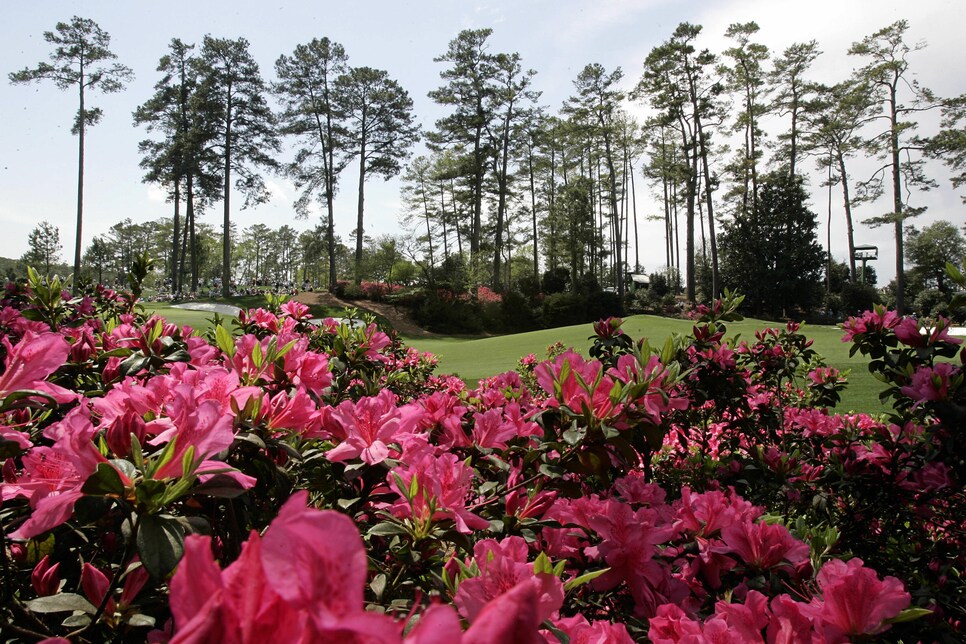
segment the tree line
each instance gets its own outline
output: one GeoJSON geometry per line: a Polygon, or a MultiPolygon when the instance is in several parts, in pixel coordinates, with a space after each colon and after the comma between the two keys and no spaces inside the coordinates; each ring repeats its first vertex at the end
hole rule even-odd
{"type": "MultiPolygon", "coordinates": [[[[858,65],[850,77],[830,85],[812,81],[808,72],[821,53],[817,40],[795,43],[778,54],[757,41],[759,26],[753,22],[731,24],[726,33],[731,45],[720,54],[698,47],[702,26],[682,23],[644,59],[642,76],[628,89],[623,70],[588,63],[573,80],[573,92],[555,112],[540,103],[535,71],[526,67],[518,53],[491,51],[492,29],[462,30],[438,57],[440,86],[428,94],[445,114],[421,133],[409,94],[383,70],[351,66],[345,48],[327,38],[314,39],[275,60],[275,82],[265,81],[245,39],[204,38],[200,46],[173,39],[158,64],[155,92],[134,111],[134,122],[152,136],[140,142],[145,181],[163,186],[173,207],[165,260],[173,287],[197,289],[202,253],[196,216],[221,203],[221,285],[227,295],[237,263],[231,256],[244,241],[232,238],[232,193],[241,194],[247,207],[266,200],[265,172],[283,172],[300,190],[294,210],[304,217],[314,205],[322,206],[320,257],[327,263],[325,281],[331,288],[341,276],[364,277],[365,186],[371,175],[388,178],[401,173],[405,222],[412,234],[404,249],[430,285],[458,266],[472,284],[487,284],[496,290],[539,284],[541,273],[564,274],[572,287],[590,282],[624,293],[629,272],[640,271],[640,220],[635,195],[635,180],[645,180],[661,210],[668,275],[683,276],[685,296],[692,302],[719,294],[725,287],[745,291],[756,310],[785,311],[814,305],[823,271],[830,285],[834,261],[816,240],[817,217],[806,205],[808,165],[841,194],[849,248],[847,280],[857,282],[853,213],[859,205],[889,194],[892,211],[864,222],[893,227],[896,240],[895,306],[904,308],[906,222],[923,211],[914,205],[917,192],[937,185],[923,170],[926,157],[941,159],[954,171],[953,186],[964,181],[966,96],[941,99],[915,81],[911,64],[922,43],[907,43],[908,22],[898,21],[854,43],[848,51],[858,65]],[[336,236],[333,205],[342,171],[352,163],[359,169],[357,217],[353,261],[340,269],[341,236],[336,236]],[[942,127],[932,138],[917,134],[919,113],[939,109],[942,127]],[[850,168],[864,157],[880,161],[872,175],[856,178],[850,168]],[[424,140],[426,153],[409,159],[418,139],[424,140]],[[283,141],[291,143],[291,159],[283,162],[283,141]],[[648,114],[642,119],[631,114],[635,104],[648,114]]],[[[79,136],[77,240],[81,239],[84,131],[101,117],[84,92],[120,90],[132,71],[113,61],[108,35],[92,21],[76,17],[44,35],[55,47],[48,62],[9,75],[14,83],[47,79],[80,92],[74,130],[79,136]]],[[[73,264],[80,271],[79,240],[73,264]]]]}

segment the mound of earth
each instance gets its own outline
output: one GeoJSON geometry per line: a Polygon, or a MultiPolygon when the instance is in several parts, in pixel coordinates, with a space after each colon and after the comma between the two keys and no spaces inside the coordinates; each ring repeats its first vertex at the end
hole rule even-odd
{"type": "Polygon", "coordinates": [[[404,309],[390,304],[374,302],[369,300],[354,302],[342,300],[331,293],[326,291],[311,292],[303,291],[290,298],[308,305],[320,305],[339,309],[344,308],[357,308],[362,311],[369,311],[379,315],[389,321],[399,334],[410,337],[431,337],[435,335],[415,324],[404,309]]]}

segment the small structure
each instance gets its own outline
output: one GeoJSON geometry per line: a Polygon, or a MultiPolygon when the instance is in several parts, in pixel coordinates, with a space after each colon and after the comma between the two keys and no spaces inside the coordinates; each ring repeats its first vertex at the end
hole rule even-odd
{"type": "Polygon", "coordinates": [[[646,289],[650,287],[650,280],[648,275],[641,273],[631,273],[628,280],[629,292],[634,293],[639,289],[646,289]]]}
{"type": "Polygon", "coordinates": [[[862,268],[860,280],[864,285],[866,282],[865,276],[866,262],[877,260],[878,254],[878,250],[877,246],[871,245],[860,245],[854,247],[854,259],[862,262],[862,268]]]}

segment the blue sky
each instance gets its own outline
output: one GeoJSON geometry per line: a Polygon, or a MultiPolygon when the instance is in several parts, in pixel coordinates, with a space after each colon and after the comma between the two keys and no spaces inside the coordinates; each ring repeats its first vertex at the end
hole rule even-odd
{"type": "MultiPolygon", "coordinates": [[[[961,40],[966,30],[966,1],[923,0],[913,3],[890,0],[817,0],[807,3],[785,0],[637,0],[367,1],[338,3],[321,0],[214,0],[138,2],[52,0],[4,3],[0,39],[4,75],[46,60],[50,49],[41,34],[74,15],[93,19],[112,36],[112,48],[119,60],[133,69],[137,78],[124,92],[91,99],[105,114],[102,122],[87,133],[84,245],[125,217],[140,222],[171,216],[158,188],[142,184],[137,143],[147,135],[132,124],[131,111],[150,96],[157,78],[156,65],[172,37],[199,43],[205,34],[228,38],[246,37],[266,79],[273,80],[274,60],[313,38],[325,36],[345,46],[350,64],[385,69],[412,95],[418,120],[427,128],[442,114],[426,94],[440,85],[441,64],[432,62],[462,28],[492,27],[491,50],[520,52],[525,65],[536,70],[535,87],[543,92],[541,102],[555,112],[572,91],[572,80],[587,63],[598,62],[609,70],[621,66],[628,89],[638,81],[644,57],[683,21],[704,25],[700,45],[720,53],[727,45],[723,35],[729,23],[756,20],[760,26],[759,39],[776,54],[795,41],[817,39],[823,52],[810,75],[826,83],[844,79],[858,62],[844,54],[851,43],[899,19],[909,20],[911,39],[929,44],[911,60],[918,80],[941,96],[966,93],[966,70],[961,40]]],[[[27,250],[27,233],[43,219],[59,226],[65,262],[72,256],[76,191],[76,138],[69,134],[77,97],[48,83],[19,86],[0,83],[0,256],[19,257],[27,250]]],[[[242,229],[255,223],[306,229],[317,220],[297,221],[291,205],[297,194],[282,177],[268,177],[274,196],[270,203],[245,211],[235,210],[232,217],[242,229]]],[[[367,186],[367,234],[399,233],[398,182],[375,179],[367,186]]],[[[940,218],[963,223],[963,207],[958,194],[950,188],[946,170],[938,165],[933,173],[940,188],[913,198],[913,205],[930,207],[917,226],[940,218]]],[[[345,239],[354,228],[355,180],[347,171],[336,201],[336,228],[345,239]]],[[[887,279],[893,275],[891,230],[858,227],[856,240],[880,246],[879,275],[887,279]]],[[[644,222],[640,225],[645,268],[656,271],[664,261],[661,224],[644,222]]],[[[838,194],[832,201],[832,253],[844,260],[845,237],[838,194]]],[[[642,180],[637,182],[639,216],[660,209],[642,180]]],[[[825,190],[815,189],[812,206],[821,221],[820,239],[824,242],[827,207],[825,190]]],[[[886,202],[862,206],[856,214],[860,220],[890,210],[886,202]]],[[[220,211],[209,211],[204,218],[217,226],[220,211]]],[[[921,134],[931,134],[935,122],[924,125],[921,134]]],[[[856,178],[872,169],[856,168],[856,178]]]]}

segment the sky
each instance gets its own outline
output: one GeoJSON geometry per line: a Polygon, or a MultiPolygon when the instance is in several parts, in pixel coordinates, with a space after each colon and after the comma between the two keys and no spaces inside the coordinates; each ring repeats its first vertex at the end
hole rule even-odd
{"type": "MultiPolygon", "coordinates": [[[[761,28],[756,38],[776,55],[795,42],[817,39],[822,52],[808,76],[826,84],[844,80],[861,61],[845,54],[852,43],[902,18],[909,22],[908,41],[927,44],[910,58],[915,79],[942,97],[966,93],[966,71],[962,41],[966,28],[966,3],[959,0],[813,0],[807,3],[788,0],[363,0],[341,3],[324,0],[207,0],[152,2],[101,0],[50,0],[43,2],[4,2],[0,31],[0,70],[5,74],[47,61],[51,48],[42,34],[75,15],[94,20],[111,35],[111,49],[136,75],[123,93],[90,96],[89,103],[104,110],[103,120],[88,131],[86,141],[84,247],[123,218],[142,223],[172,216],[160,188],[142,182],[137,143],[150,135],[133,125],[132,110],[149,98],[159,77],[155,67],[173,37],[199,45],[205,34],[225,38],[245,37],[266,81],[274,80],[274,60],[313,38],[326,37],[344,46],[351,65],[383,69],[411,94],[417,119],[427,131],[444,112],[426,94],[442,85],[439,74],[445,65],[433,61],[462,29],[491,27],[490,51],[520,53],[524,65],[537,71],[533,87],[543,93],[540,102],[555,113],[573,91],[573,80],[587,63],[598,62],[608,71],[620,66],[628,91],[638,82],[648,51],[668,39],[678,23],[689,22],[704,27],[697,46],[719,53],[730,45],[724,34],[729,24],[756,21],[761,28]]],[[[44,219],[59,228],[65,263],[73,259],[76,208],[77,138],[69,133],[77,105],[76,92],[58,90],[50,81],[19,86],[0,81],[0,257],[18,258],[28,250],[28,233],[44,219]]],[[[297,220],[292,205],[298,194],[285,177],[268,176],[272,200],[249,210],[240,210],[241,199],[233,198],[233,218],[240,230],[257,223],[306,229],[318,224],[320,214],[297,220]]],[[[399,181],[373,178],[366,187],[366,235],[400,234],[399,181]]],[[[966,219],[960,193],[950,187],[946,167],[934,162],[928,170],[940,185],[933,191],[912,195],[911,205],[928,209],[915,223],[919,228],[941,218],[961,226],[966,219]]],[[[648,273],[664,265],[663,224],[643,220],[662,208],[643,180],[636,182],[642,265],[648,273]]],[[[883,284],[895,275],[893,230],[857,225],[856,243],[878,245],[880,260],[874,264],[883,284]]],[[[336,231],[346,239],[355,227],[356,183],[350,170],[343,174],[335,203],[336,231]]],[[[844,262],[847,251],[841,197],[835,192],[831,204],[832,255],[844,262]]],[[[829,207],[826,189],[813,188],[811,207],[819,216],[819,239],[825,244],[829,207]]],[[[858,221],[890,211],[888,198],[856,209],[858,221]]],[[[927,115],[919,134],[931,135],[938,125],[938,114],[927,115]]],[[[862,179],[876,167],[868,163],[855,165],[854,180],[862,179]]],[[[216,227],[221,221],[220,205],[203,216],[216,227]]],[[[643,106],[628,104],[631,113],[645,114],[643,106]]],[[[811,185],[817,187],[822,177],[813,175],[811,185]]]]}

